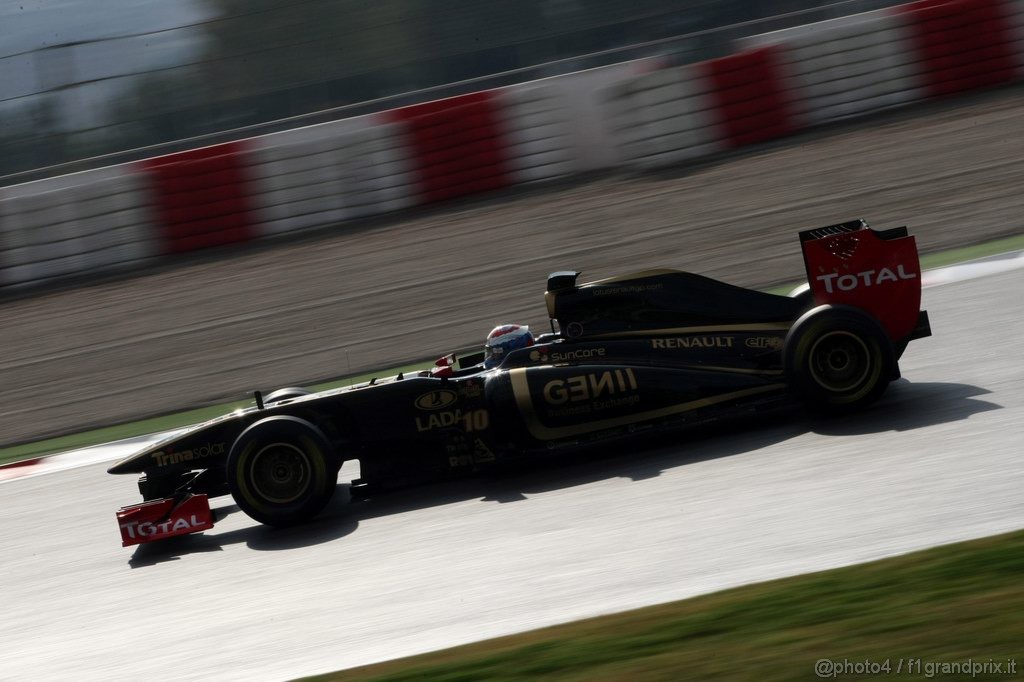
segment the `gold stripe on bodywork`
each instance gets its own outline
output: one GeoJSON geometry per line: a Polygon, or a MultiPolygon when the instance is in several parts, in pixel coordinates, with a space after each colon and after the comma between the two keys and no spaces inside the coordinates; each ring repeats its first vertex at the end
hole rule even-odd
{"type": "Polygon", "coordinates": [[[774,376],[783,374],[783,370],[767,370],[744,368],[724,367],[720,366],[700,365],[690,365],[686,366],[676,366],[675,369],[700,370],[704,370],[718,372],[736,373],[758,375],[774,376]]]}
{"type": "Polygon", "coordinates": [[[522,414],[531,435],[540,440],[552,440],[574,436],[679,414],[735,399],[776,391],[785,388],[785,384],[779,383],[736,391],[625,416],[598,420],[576,425],[561,427],[549,427],[540,422],[534,407],[527,379],[527,368],[517,368],[509,371],[510,378],[516,402],[522,414]]]}
{"type": "Polygon", "coordinates": [[[739,324],[727,325],[663,328],[644,330],[635,330],[589,335],[581,339],[587,341],[612,338],[638,336],[658,336],[672,334],[717,333],[740,332],[769,332],[787,330],[792,326],[792,322],[775,322],[773,323],[739,324]]]}
{"type": "Polygon", "coordinates": [[[675,269],[661,268],[657,268],[643,271],[640,271],[584,283],[578,286],[583,287],[593,285],[603,285],[663,275],[676,274],[682,272],[675,269]]]}

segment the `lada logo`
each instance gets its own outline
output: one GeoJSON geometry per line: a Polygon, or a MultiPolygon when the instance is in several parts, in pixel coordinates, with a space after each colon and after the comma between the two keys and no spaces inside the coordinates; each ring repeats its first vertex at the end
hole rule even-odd
{"type": "Polygon", "coordinates": [[[415,421],[418,432],[424,432],[436,429],[457,427],[467,432],[478,432],[487,429],[489,424],[489,414],[486,409],[473,410],[464,412],[458,408],[452,411],[434,412],[428,415],[416,417],[415,421]]]}
{"type": "Polygon", "coordinates": [[[833,273],[817,276],[816,280],[823,282],[826,293],[833,293],[837,287],[841,291],[850,291],[861,286],[869,287],[880,285],[886,282],[895,282],[899,280],[913,279],[918,276],[916,272],[906,272],[904,265],[899,264],[895,272],[887,267],[879,270],[872,270],[851,274],[845,274],[833,273]]]}
{"type": "Polygon", "coordinates": [[[458,395],[455,391],[447,389],[441,389],[428,392],[421,395],[416,399],[415,404],[417,409],[431,411],[443,409],[455,403],[458,399],[458,395]]]}

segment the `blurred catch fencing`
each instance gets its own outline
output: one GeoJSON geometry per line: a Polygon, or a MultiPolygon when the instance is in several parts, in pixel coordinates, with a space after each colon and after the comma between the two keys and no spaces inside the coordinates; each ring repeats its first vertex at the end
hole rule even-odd
{"type": "Polygon", "coordinates": [[[342,225],[352,220],[528,183],[538,183],[600,169],[660,167],[702,158],[727,150],[767,142],[814,126],[936,98],[1012,83],[1024,78],[1024,0],[923,0],[909,4],[737,40],[733,55],[680,67],[652,58],[533,81],[39,181],[0,188],[0,287],[10,289],[140,267],[155,258],[342,225]]]}

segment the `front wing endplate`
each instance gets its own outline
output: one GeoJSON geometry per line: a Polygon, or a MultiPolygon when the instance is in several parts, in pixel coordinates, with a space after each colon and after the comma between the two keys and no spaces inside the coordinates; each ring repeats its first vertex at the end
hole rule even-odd
{"type": "Polygon", "coordinates": [[[175,498],[167,498],[124,507],[117,511],[116,515],[122,539],[122,547],[152,542],[171,537],[193,533],[213,528],[213,518],[207,495],[201,494],[193,494],[176,503],[175,498]]]}

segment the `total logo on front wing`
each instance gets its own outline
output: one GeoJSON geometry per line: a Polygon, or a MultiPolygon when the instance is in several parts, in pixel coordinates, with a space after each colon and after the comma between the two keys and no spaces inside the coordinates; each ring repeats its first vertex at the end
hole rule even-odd
{"type": "Polygon", "coordinates": [[[206,529],[209,525],[207,521],[199,519],[198,515],[193,514],[186,518],[169,519],[159,523],[147,521],[130,521],[119,525],[124,532],[127,538],[133,540],[140,539],[173,533],[177,534],[182,532],[189,533],[197,530],[206,529]]]}

